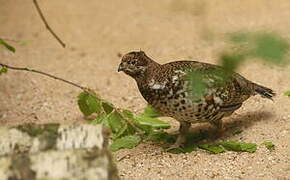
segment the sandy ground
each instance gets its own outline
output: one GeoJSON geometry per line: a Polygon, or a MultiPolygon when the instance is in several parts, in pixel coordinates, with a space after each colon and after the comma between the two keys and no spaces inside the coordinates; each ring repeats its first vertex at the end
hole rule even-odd
{"type": "MultiPolygon", "coordinates": [[[[41,6],[50,24],[67,44],[67,48],[63,49],[48,32],[39,18],[31,0],[18,0],[10,1],[0,0],[0,37],[5,38],[29,40],[29,44],[23,45],[14,44],[17,50],[15,55],[0,49],[1,62],[17,66],[26,66],[45,71],[86,86],[97,89],[101,96],[113,102],[116,106],[140,112],[146,104],[139,93],[134,80],[116,71],[119,63],[118,53],[124,54],[130,51],[142,49],[150,56],[162,63],[180,59],[192,59],[212,63],[217,63],[217,56],[226,45],[224,38],[226,33],[242,30],[272,30],[281,34],[289,39],[290,0],[265,1],[261,0],[247,0],[225,1],[216,0],[206,1],[185,1],[163,0],[155,1],[127,0],[119,1],[73,0],[69,1],[59,0],[41,1],[41,6]]],[[[240,140],[260,144],[265,141],[271,141],[276,145],[276,149],[271,152],[261,145],[255,153],[241,153],[229,152],[217,155],[213,155],[201,150],[186,154],[173,154],[167,153],[157,144],[143,144],[133,149],[119,151],[114,154],[122,179],[282,179],[290,179],[290,99],[281,94],[290,88],[290,67],[280,67],[268,66],[261,61],[249,63],[240,68],[239,72],[249,79],[274,89],[278,94],[274,102],[258,97],[254,97],[247,101],[239,111],[229,118],[225,119],[228,130],[225,136],[218,140],[240,140]],[[231,135],[235,129],[241,129],[243,133],[236,135],[231,135]]],[[[84,121],[76,103],[76,97],[80,91],[74,87],[31,73],[11,71],[6,75],[0,76],[0,124],[16,124],[30,122],[44,123],[49,122],[79,122],[84,121]]],[[[211,128],[206,124],[192,125],[192,131],[211,128]]],[[[178,124],[174,120],[166,118],[173,126],[171,133],[177,130],[178,124]]]]}

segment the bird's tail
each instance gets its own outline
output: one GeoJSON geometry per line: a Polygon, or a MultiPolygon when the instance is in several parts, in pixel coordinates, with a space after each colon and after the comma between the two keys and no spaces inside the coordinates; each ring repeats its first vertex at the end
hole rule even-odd
{"type": "Polygon", "coordinates": [[[258,94],[265,98],[267,98],[273,100],[272,98],[277,94],[271,89],[260,85],[259,85],[255,83],[253,83],[254,87],[253,85],[254,88],[253,88],[255,92],[255,94],[258,94]]]}

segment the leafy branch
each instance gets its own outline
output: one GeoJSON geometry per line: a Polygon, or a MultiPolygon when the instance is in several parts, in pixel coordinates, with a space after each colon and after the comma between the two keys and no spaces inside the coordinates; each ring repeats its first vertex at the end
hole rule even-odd
{"type": "Polygon", "coordinates": [[[22,71],[26,71],[40,74],[54,79],[59,80],[63,82],[67,83],[71,85],[81,89],[85,91],[86,91],[89,89],[87,88],[72,82],[56,76],[52,75],[48,73],[33,69],[32,69],[25,67],[19,67],[11,66],[6,64],[0,63],[0,65],[2,68],[0,71],[0,75],[2,71],[2,73],[8,72],[7,71],[7,69],[17,70],[22,71]],[[4,69],[6,70],[3,70],[4,69]]]}
{"type": "Polygon", "coordinates": [[[150,107],[146,108],[144,113],[139,115],[134,114],[130,111],[125,109],[121,109],[114,107],[114,105],[98,97],[93,95],[86,92],[81,92],[78,97],[78,104],[80,109],[85,116],[90,116],[95,115],[95,118],[90,123],[97,124],[101,124],[111,130],[111,135],[113,142],[111,146],[111,150],[115,151],[124,148],[130,148],[134,147],[143,141],[148,139],[148,137],[157,132],[161,132],[161,129],[165,129],[170,127],[169,123],[164,122],[152,117],[152,116],[156,117],[158,114],[155,110],[150,107]]]}
{"type": "Polygon", "coordinates": [[[1,66],[0,74],[7,72],[7,69],[15,70],[20,71],[26,71],[35,73],[43,75],[50,78],[58,80],[71,85],[78,88],[82,90],[78,97],[78,102],[79,108],[84,115],[85,116],[89,116],[95,113],[98,116],[91,122],[97,124],[102,124],[107,127],[111,129],[112,133],[112,139],[115,140],[112,146],[112,150],[117,150],[123,148],[134,147],[142,141],[151,131],[162,128],[169,128],[170,125],[157,119],[149,117],[147,115],[156,117],[159,114],[152,109],[148,107],[145,114],[139,115],[134,115],[131,111],[119,109],[115,107],[110,103],[100,98],[95,92],[88,88],[82,86],[75,83],[56,76],[52,75],[48,73],[33,69],[25,67],[19,67],[11,66],[6,64],[0,63],[0,68],[1,66]],[[127,142],[123,145],[124,140],[127,142]],[[134,144],[134,146],[131,145],[134,144]]]}

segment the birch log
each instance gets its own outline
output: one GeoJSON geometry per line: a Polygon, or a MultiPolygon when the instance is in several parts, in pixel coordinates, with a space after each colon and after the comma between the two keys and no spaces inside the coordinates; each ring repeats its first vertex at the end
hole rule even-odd
{"type": "Polygon", "coordinates": [[[0,179],[3,180],[112,180],[119,179],[115,165],[113,164],[111,156],[107,149],[107,135],[103,131],[101,126],[90,125],[86,124],[73,124],[69,125],[49,124],[42,125],[30,124],[13,127],[0,127],[0,179]]]}

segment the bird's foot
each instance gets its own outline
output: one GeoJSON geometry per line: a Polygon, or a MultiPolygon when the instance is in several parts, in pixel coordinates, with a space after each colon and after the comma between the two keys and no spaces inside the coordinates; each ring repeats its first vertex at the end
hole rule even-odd
{"type": "Polygon", "coordinates": [[[175,143],[171,145],[169,145],[171,146],[167,148],[166,151],[175,150],[173,149],[183,148],[184,147],[184,143],[176,143],[178,142],[175,143]]]}
{"type": "Polygon", "coordinates": [[[180,122],[180,127],[179,131],[180,133],[177,138],[176,142],[168,148],[166,149],[167,151],[175,149],[184,147],[184,145],[186,141],[186,135],[188,132],[189,128],[191,124],[187,122],[180,122]]]}
{"type": "Polygon", "coordinates": [[[167,151],[179,148],[183,148],[185,144],[186,140],[186,136],[183,134],[179,134],[177,139],[175,143],[170,146],[170,147],[166,149],[167,151]]]}

